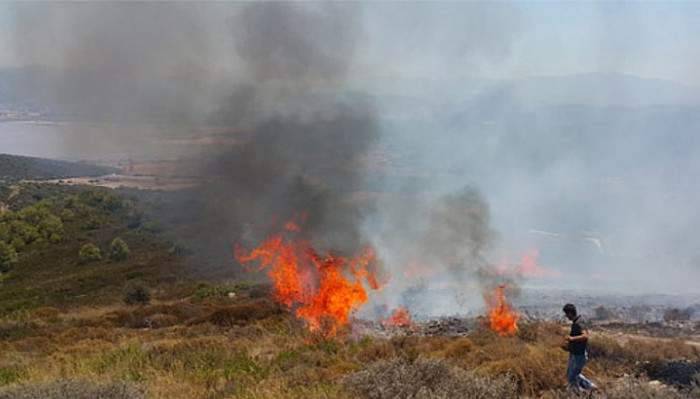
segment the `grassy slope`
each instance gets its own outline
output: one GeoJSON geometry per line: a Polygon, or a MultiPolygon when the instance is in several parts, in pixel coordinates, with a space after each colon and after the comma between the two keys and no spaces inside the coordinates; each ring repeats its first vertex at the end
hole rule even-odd
{"type": "MultiPolygon", "coordinates": [[[[139,279],[145,280],[152,285],[166,283],[177,279],[177,271],[183,268],[177,264],[184,260],[168,253],[169,244],[158,236],[145,230],[141,226],[127,226],[138,209],[104,210],[98,206],[80,211],[71,210],[73,217],[63,219],[64,234],[61,243],[42,243],[30,244],[20,254],[20,260],[10,273],[2,276],[0,295],[0,315],[47,305],[62,307],[85,304],[108,304],[118,300],[124,285],[128,280],[139,279]],[[132,251],[127,261],[115,262],[108,259],[109,243],[116,237],[124,238],[132,251]],[[93,243],[102,249],[103,260],[80,265],[78,254],[80,247],[87,243],[93,243]],[[89,217],[100,224],[94,228],[86,228],[86,221],[89,217]]],[[[58,214],[65,206],[65,200],[85,190],[81,188],[34,184],[14,185],[12,199],[0,199],[16,211],[43,199],[56,200],[58,214]]],[[[107,192],[107,190],[91,188],[95,192],[107,192]]]]}
{"type": "MultiPolygon", "coordinates": [[[[125,381],[143,386],[153,398],[357,398],[343,382],[344,378],[376,362],[398,357],[413,360],[420,358],[439,359],[450,366],[492,378],[504,375],[513,376],[520,395],[553,395],[564,383],[565,353],[560,350],[562,325],[542,323],[522,325],[517,337],[502,338],[482,328],[465,338],[403,336],[390,339],[358,336],[349,329],[329,340],[309,334],[288,312],[271,302],[263,288],[240,283],[196,286],[180,273],[184,260],[168,253],[168,243],[158,235],[144,230],[144,223],[130,229],[134,208],[130,206],[111,211],[92,206],[90,213],[103,222],[97,229],[84,230],[85,217],[64,221],[64,240],[57,244],[33,244],[21,254],[21,262],[0,282],[0,388],[17,384],[79,378],[91,381],[125,381]],[[124,262],[101,261],[85,265],[78,263],[77,254],[81,244],[90,241],[105,249],[112,237],[121,236],[131,247],[131,256],[124,262]],[[132,307],[121,304],[121,291],[127,280],[142,279],[153,288],[155,300],[149,305],[132,307]]],[[[677,358],[700,359],[699,350],[672,340],[663,344],[630,341],[624,345],[602,336],[592,341],[594,357],[588,373],[605,387],[622,374],[636,372],[638,361],[677,358]]],[[[78,194],[83,188],[34,185],[23,185],[8,203],[16,210],[45,198],[66,198],[78,194]]],[[[368,380],[368,391],[378,392],[381,387],[368,380]]]]}

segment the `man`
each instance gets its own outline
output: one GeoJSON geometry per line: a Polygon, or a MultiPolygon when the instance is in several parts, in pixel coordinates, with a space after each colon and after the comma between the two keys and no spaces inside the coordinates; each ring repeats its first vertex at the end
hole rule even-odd
{"type": "Polygon", "coordinates": [[[569,388],[577,392],[584,390],[586,391],[595,389],[597,387],[581,373],[587,361],[587,346],[589,334],[584,320],[577,312],[576,307],[572,304],[566,304],[563,309],[567,318],[572,321],[570,334],[566,338],[569,353],[570,353],[568,362],[567,377],[569,388]]]}

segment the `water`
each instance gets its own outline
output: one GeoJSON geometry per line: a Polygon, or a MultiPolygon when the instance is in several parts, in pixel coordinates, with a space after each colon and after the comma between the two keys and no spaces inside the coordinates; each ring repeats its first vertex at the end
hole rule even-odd
{"type": "Polygon", "coordinates": [[[0,122],[0,153],[59,159],[68,159],[63,149],[62,131],[54,125],[49,123],[35,122],[13,122],[0,122]]]}
{"type": "Polygon", "coordinates": [[[196,147],[185,142],[176,140],[167,140],[163,138],[163,130],[152,126],[144,125],[126,125],[122,126],[79,123],[69,123],[18,121],[0,122],[0,153],[38,157],[63,160],[114,161],[129,159],[142,160],[174,159],[192,154],[196,147]]]}

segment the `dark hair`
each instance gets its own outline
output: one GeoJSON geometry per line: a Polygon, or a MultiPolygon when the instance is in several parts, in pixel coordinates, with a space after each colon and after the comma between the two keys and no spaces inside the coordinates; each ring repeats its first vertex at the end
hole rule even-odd
{"type": "Polygon", "coordinates": [[[567,303],[563,308],[564,313],[576,315],[577,313],[576,306],[570,303],[567,303]]]}

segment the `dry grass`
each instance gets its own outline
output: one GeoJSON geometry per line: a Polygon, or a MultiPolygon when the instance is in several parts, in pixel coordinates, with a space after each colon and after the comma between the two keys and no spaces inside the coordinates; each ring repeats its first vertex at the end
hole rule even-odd
{"type": "MultiPolygon", "coordinates": [[[[383,383],[369,377],[382,365],[394,365],[404,381],[435,373],[448,376],[432,385],[428,380],[420,397],[448,397],[492,386],[514,395],[536,396],[563,388],[567,356],[560,348],[562,330],[559,324],[533,323],[515,337],[501,337],[486,330],[475,331],[466,338],[404,336],[387,339],[355,336],[348,330],[336,338],[328,340],[308,334],[300,323],[269,300],[240,293],[233,299],[184,299],[135,307],[113,306],[67,310],[44,308],[0,320],[0,386],[32,385],[65,380],[116,381],[139,385],[151,398],[348,398],[360,395],[372,397],[365,387],[383,383]]],[[[607,389],[620,375],[637,371],[634,361],[657,358],[694,357],[698,352],[675,341],[667,341],[655,347],[643,347],[645,354],[640,356],[639,343],[596,336],[591,340],[593,356],[586,373],[607,389]]],[[[386,374],[383,378],[396,379],[397,386],[402,385],[398,378],[386,374]]]]}
{"type": "Polygon", "coordinates": [[[105,399],[141,399],[145,397],[144,392],[135,385],[122,382],[102,383],[96,383],[84,380],[58,380],[53,382],[45,383],[21,385],[3,389],[0,389],[0,399],[92,399],[96,398],[105,399]]]}
{"type": "Polygon", "coordinates": [[[344,379],[345,385],[350,392],[363,398],[373,399],[408,398],[423,399],[456,398],[508,399],[517,397],[514,382],[507,377],[487,378],[455,368],[443,360],[420,358],[411,361],[401,357],[377,362],[365,369],[350,375],[344,379]]]}

